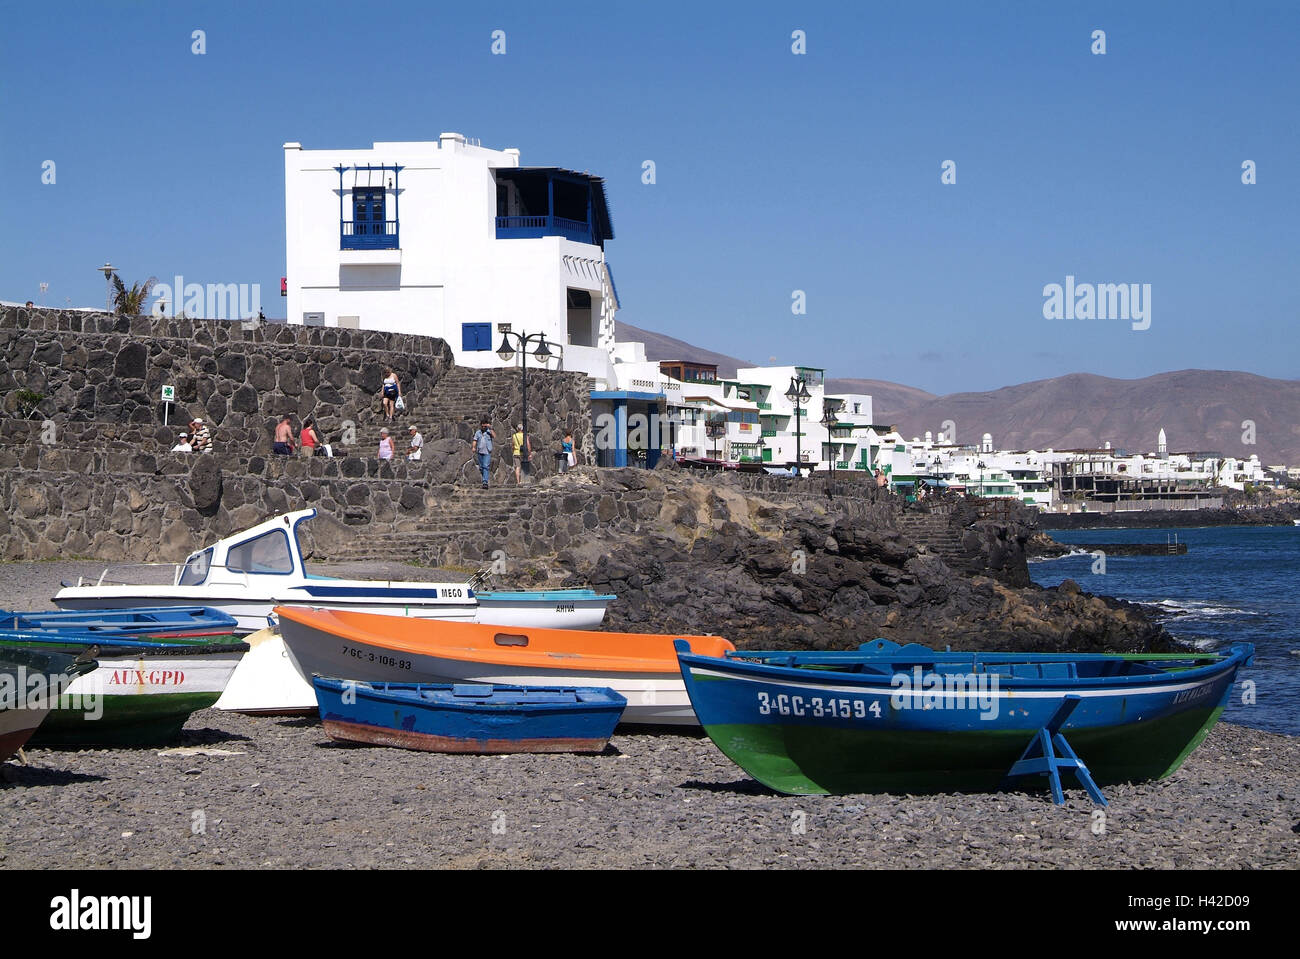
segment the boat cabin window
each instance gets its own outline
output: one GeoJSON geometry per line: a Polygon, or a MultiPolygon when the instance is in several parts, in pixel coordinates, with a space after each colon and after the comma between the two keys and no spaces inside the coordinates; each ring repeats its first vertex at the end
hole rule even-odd
{"type": "Polygon", "coordinates": [[[199,553],[192,555],[186,562],[182,569],[178,584],[184,586],[199,585],[203,583],[207,576],[211,565],[213,550],[210,548],[199,553]]]}
{"type": "Polygon", "coordinates": [[[293,572],[293,561],[286,532],[280,530],[274,530],[239,544],[228,551],[226,565],[227,569],[234,572],[287,574],[293,572]]]}

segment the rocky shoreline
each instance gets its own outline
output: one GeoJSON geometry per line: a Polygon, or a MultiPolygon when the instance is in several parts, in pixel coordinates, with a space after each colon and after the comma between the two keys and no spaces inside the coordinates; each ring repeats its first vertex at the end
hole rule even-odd
{"type": "Polygon", "coordinates": [[[1132,868],[1293,869],[1300,855],[1300,740],[1221,723],[1178,772],[1165,781],[1108,787],[1109,808],[1097,811],[1081,790],[1068,788],[1066,805],[1056,808],[1044,792],[816,797],[782,797],[753,782],[703,736],[617,732],[603,755],[461,756],[333,745],[316,720],[249,717],[208,710],[193,715],[177,748],[29,752],[29,766],[0,765],[0,869],[242,868],[289,869],[464,868],[1132,868]]]}
{"type": "Polygon", "coordinates": [[[1254,507],[1226,507],[1218,509],[1180,510],[1135,510],[1106,513],[1043,513],[1038,525],[1044,530],[1143,528],[1164,529],[1221,526],[1256,525],[1292,525],[1293,521],[1300,520],[1300,503],[1284,503],[1276,506],[1254,507]]]}

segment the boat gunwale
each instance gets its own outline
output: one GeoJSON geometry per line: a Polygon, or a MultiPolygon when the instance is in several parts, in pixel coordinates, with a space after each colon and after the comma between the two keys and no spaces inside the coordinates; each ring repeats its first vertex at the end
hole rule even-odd
{"type": "MultiPolygon", "coordinates": [[[[1039,689],[1050,692],[1082,691],[1097,688],[1107,692],[1120,692],[1133,687],[1160,686],[1211,681],[1248,663],[1255,652],[1252,644],[1238,643],[1232,645],[1218,661],[1192,669],[1126,676],[1060,678],[1008,677],[997,674],[997,688],[1014,692],[1018,690],[1039,689]]],[[[798,666],[778,666],[765,663],[752,663],[728,655],[717,657],[679,651],[678,658],[682,665],[758,678],[796,680],[801,684],[832,686],[839,685],[886,689],[892,693],[900,691],[891,683],[895,675],[909,673],[908,669],[899,669],[887,674],[870,675],[839,670],[814,670],[798,666]]],[[[922,667],[923,675],[953,675],[922,667]]],[[[911,665],[920,665],[914,656],[896,658],[911,665]]],[[[1049,654],[1062,656],[1060,662],[1069,661],[1069,654],[1049,654]]],[[[876,662],[888,662],[878,658],[876,662]]]]}
{"type": "MultiPolygon", "coordinates": [[[[534,666],[546,669],[571,667],[588,672],[623,672],[660,674],[666,676],[680,676],[680,667],[674,655],[672,643],[696,639],[719,641],[730,646],[730,642],[723,637],[664,634],[662,638],[670,643],[667,657],[655,658],[532,650],[522,646],[472,646],[419,643],[390,638],[349,623],[342,623],[335,617],[340,632],[334,632],[313,621],[318,614],[333,614],[332,610],[317,610],[300,607],[276,607],[274,613],[282,620],[281,635],[283,635],[283,620],[336,637],[400,652],[492,666],[534,666]],[[299,618],[305,612],[310,619],[299,618]]],[[[418,619],[411,617],[401,621],[425,624],[478,626],[500,632],[514,629],[523,632],[571,632],[562,629],[501,626],[493,624],[459,623],[452,621],[418,619]]],[[[660,636],[656,634],[605,633],[600,631],[570,631],[584,634],[583,639],[598,636],[660,636]]]]}
{"type": "Polygon", "coordinates": [[[359,697],[381,702],[398,702],[416,707],[440,709],[476,709],[544,711],[578,710],[587,711],[623,710],[628,704],[627,698],[615,690],[607,687],[579,686],[566,686],[554,687],[557,691],[574,692],[576,699],[572,702],[522,702],[488,703],[467,698],[462,702],[454,700],[428,700],[412,695],[400,695],[404,692],[412,693],[429,688],[448,692],[458,686],[477,685],[492,687],[494,695],[497,691],[534,690],[545,687],[490,683],[384,683],[385,689],[375,689],[376,681],[350,680],[313,674],[312,687],[318,690],[323,688],[334,694],[343,692],[349,682],[354,684],[354,692],[359,697]],[[594,698],[582,699],[582,695],[589,695],[594,698]],[[397,694],[391,692],[396,687],[397,694]]]}
{"type": "Polygon", "coordinates": [[[0,629],[0,650],[8,648],[33,648],[63,646],[83,647],[83,653],[93,647],[99,650],[98,657],[104,659],[136,658],[153,655],[178,655],[191,654],[204,656],[230,652],[243,654],[251,648],[246,642],[206,642],[184,643],[150,642],[126,638],[114,638],[102,635],[65,633],[43,634],[0,629]]]}

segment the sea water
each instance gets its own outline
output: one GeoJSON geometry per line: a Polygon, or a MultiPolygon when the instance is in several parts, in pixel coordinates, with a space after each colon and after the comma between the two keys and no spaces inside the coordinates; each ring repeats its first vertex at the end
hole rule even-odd
{"type": "Polygon", "coordinates": [[[1300,527],[1219,527],[1180,529],[1109,529],[1050,531],[1050,535],[1063,544],[1144,543],[1164,544],[1175,540],[1188,546],[1187,555],[1104,556],[1104,574],[1092,572],[1103,567],[1091,553],[1031,563],[1030,574],[1038,585],[1054,586],[1069,577],[1087,592],[1151,604],[1161,610],[1160,621],[1175,637],[1209,651],[1233,642],[1251,642],[1257,647],[1253,666],[1242,670],[1223,716],[1224,720],[1275,732],[1300,735],[1300,527]],[[1243,703],[1243,680],[1254,681],[1255,704],[1243,703]]]}

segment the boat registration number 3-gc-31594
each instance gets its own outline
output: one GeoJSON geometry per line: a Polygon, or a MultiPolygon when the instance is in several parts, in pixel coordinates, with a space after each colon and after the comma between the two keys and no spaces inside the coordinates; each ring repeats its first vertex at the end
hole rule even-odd
{"type": "Polygon", "coordinates": [[[821,718],[825,717],[845,719],[853,718],[862,719],[870,715],[875,718],[881,718],[881,709],[879,702],[873,700],[869,705],[865,700],[841,698],[807,697],[796,695],[780,694],[773,696],[765,691],[758,691],[757,696],[759,714],[821,718]]]}
{"type": "Polygon", "coordinates": [[[399,659],[376,653],[372,651],[343,645],[341,654],[345,657],[395,668],[407,670],[411,670],[411,661],[399,659]]]}

